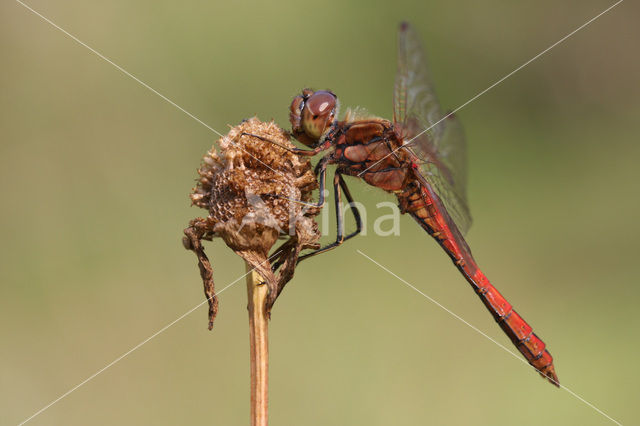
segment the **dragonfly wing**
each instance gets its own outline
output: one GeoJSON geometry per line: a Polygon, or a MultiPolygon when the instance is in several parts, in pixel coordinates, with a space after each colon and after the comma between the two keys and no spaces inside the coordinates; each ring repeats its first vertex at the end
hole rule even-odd
{"type": "Polygon", "coordinates": [[[464,132],[459,120],[452,115],[445,119],[446,124],[437,152],[424,134],[417,137],[408,146],[420,160],[420,172],[436,193],[462,235],[466,234],[471,225],[472,221],[466,197],[466,151],[464,147],[464,132]]]}
{"type": "MultiPolygon", "coordinates": [[[[425,114],[425,119],[434,124],[443,117],[431,80],[425,54],[417,34],[407,22],[402,22],[399,29],[397,44],[397,68],[394,92],[394,123],[405,123],[408,118],[417,112],[425,114]]],[[[427,130],[427,134],[435,136],[442,133],[443,126],[439,125],[427,130]]]]}
{"type": "Polygon", "coordinates": [[[432,84],[424,50],[416,33],[408,23],[401,23],[398,35],[398,66],[394,94],[394,124],[402,129],[406,146],[419,158],[421,165],[420,170],[424,178],[440,198],[442,204],[462,234],[466,233],[471,224],[471,218],[466,197],[467,166],[466,161],[466,144],[463,129],[455,115],[443,115],[432,84]]]}

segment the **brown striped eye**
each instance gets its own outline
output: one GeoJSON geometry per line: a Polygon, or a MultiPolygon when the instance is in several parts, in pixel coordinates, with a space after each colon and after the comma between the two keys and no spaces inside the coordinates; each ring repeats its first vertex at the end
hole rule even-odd
{"type": "Polygon", "coordinates": [[[314,139],[320,139],[327,129],[333,123],[337,103],[337,99],[335,95],[328,91],[316,91],[304,102],[304,106],[302,111],[301,122],[302,127],[307,135],[314,139]]]}
{"type": "Polygon", "coordinates": [[[317,91],[311,96],[309,98],[306,103],[306,107],[309,111],[315,118],[320,116],[329,114],[336,106],[336,99],[335,95],[330,92],[324,91],[317,91]]]}

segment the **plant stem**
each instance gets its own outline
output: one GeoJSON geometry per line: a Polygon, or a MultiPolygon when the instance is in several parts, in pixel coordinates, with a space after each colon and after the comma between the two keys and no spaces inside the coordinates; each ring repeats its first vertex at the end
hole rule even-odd
{"type": "Polygon", "coordinates": [[[262,278],[249,264],[245,262],[247,272],[251,272],[247,276],[247,284],[250,337],[251,383],[251,426],[268,426],[268,366],[269,362],[268,343],[268,319],[265,309],[265,305],[268,289],[262,278]]]}

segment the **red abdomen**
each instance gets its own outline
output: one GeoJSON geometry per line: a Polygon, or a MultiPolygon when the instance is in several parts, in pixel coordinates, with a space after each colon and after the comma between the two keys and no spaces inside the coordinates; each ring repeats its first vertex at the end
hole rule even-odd
{"type": "Polygon", "coordinates": [[[363,178],[367,183],[390,192],[395,192],[398,197],[402,211],[409,213],[429,234],[435,238],[479,296],[494,318],[516,347],[537,371],[555,385],[560,386],[554,370],[553,359],[542,341],[533,332],[531,327],[513,308],[491,283],[478,267],[464,239],[426,179],[416,170],[417,159],[407,150],[398,148],[402,146],[402,140],[394,130],[390,122],[382,119],[371,119],[352,122],[341,122],[335,138],[335,150],[332,155],[332,162],[338,164],[340,172],[363,178]]]}
{"type": "Polygon", "coordinates": [[[534,333],[531,326],[514,310],[512,306],[498,291],[478,267],[466,243],[444,210],[436,195],[431,192],[420,183],[414,182],[403,193],[398,195],[401,207],[413,217],[428,233],[434,237],[449,256],[459,270],[474,289],[501,328],[520,352],[537,371],[554,385],[559,386],[553,363],[553,359],[542,340],[534,333]]]}

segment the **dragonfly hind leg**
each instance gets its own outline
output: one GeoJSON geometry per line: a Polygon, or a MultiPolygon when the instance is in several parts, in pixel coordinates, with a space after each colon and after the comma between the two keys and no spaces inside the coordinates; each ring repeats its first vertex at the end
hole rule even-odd
{"type": "Polygon", "coordinates": [[[354,201],[341,173],[338,169],[334,176],[334,180],[333,184],[334,188],[335,206],[337,225],[337,234],[336,241],[323,247],[299,257],[298,263],[307,258],[326,252],[335,248],[352,238],[361,233],[362,229],[362,222],[360,214],[357,208],[354,204],[354,201]],[[344,233],[344,213],[342,209],[341,194],[343,190],[348,202],[348,209],[352,212],[356,225],[356,230],[345,236],[344,233]]]}

